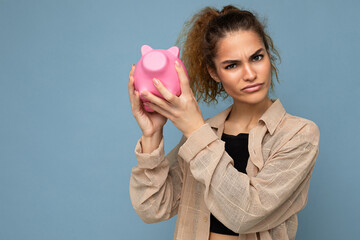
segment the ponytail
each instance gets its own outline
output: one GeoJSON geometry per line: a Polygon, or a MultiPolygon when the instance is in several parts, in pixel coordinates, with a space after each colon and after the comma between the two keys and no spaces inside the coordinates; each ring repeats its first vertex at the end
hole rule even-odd
{"type": "Polygon", "coordinates": [[[210,7],[206,7],[192,17],[189,21],[185,22],[182,30],[178,38],[177,43],[182,50],[181,58],[187,70],[189,77],[190,85],[197,100],[203,99],[204,102],[209,102],[217,97],[220,91],[214,91],[211,89],[217,89],[219,84],[212,79],[207,69],[207,64],[208,62],[204,54],[204,40],[208,25],[212,20],[221,14],[215,9],[210,7]]]}

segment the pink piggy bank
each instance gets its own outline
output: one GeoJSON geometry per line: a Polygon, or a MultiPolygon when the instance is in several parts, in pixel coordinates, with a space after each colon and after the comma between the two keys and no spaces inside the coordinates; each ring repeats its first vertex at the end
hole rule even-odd
{"type": "MultiPolygon", "coordinates": [[[[141,48],[141,58],[137,64],[134,73],[134,86],[136,90],[140,93],[145,90],[146,90],[157,96],[162,98],[162,96],[155,87],[152,81],[153,77],[159,79],[164,86],[171,92],[176,96],[180,96],[181,92],[180,83],[177,73],[175,69],[175,61],[178,61],[183,67],[187,75],[187,73],[184,65],[179,58],[179,51],[178,47],[174,46],[166,50],[162,49],[154,49],[147,45],[143,45],[141,48]]],[[[153,109],[145,106],[145,110],[149,112],[153,112],[153,109]]],[[[149,101],[140,95],[141,100],[144,102],[148,102],[149,101]]]]}

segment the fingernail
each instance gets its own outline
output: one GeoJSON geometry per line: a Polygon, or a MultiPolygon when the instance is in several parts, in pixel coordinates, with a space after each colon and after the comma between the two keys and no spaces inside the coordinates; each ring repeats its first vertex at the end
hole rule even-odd
{"type": "Polygon", "coordinates": [[[178,61],[176,59],[175,64],[178,68],[180,65],[178,61]]]}
{"type": "Polygon", "coordinates": [[[159,80],[155,78],[153,79],[153,83],[157,86],[159,84],[159,80]]]}
{"type": "Polygon", "coordinates": [[[145,91],[142,91],[141,94],[143,96],[147,96],[149,94],[145,91]]]}

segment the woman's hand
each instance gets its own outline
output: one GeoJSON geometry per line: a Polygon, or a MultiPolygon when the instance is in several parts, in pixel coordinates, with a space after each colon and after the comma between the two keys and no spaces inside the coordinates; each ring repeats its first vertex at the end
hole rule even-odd
{"type": "Polygon", "coordinates": [[[151,113],[144,110],[139,94],[134,88],[134,79],[133,74],[136,67],[133,65],[129,74],[129,84],[128,82],[129,97],[131,105],[132,112],[143,134],[141,138],[142,145],[143,149],[143,152],[152,152],[152,150],[156,149],[160,142],[162,138],[162,133],[163,127],[167,121],[166,117],[165,117],[160,114],[155,112],[151,113]]]}
{"type": "Polygon", "coordinates": [[[184,137],[189,137],[191,133],[200,128],[204,123],[203,117],[201,111],[189,85],[189,81],[187,76],[184,70],[177,61],[175,67],[179,77],[180,81],[181,90],[182,92],[180,96],[178,97],[170,92],[158,79],[153,79],[153,83],[164,99],[158,97],[146,91],[140,93],[151,102],[143,103],[148,106],[158,113],[172,121],[175,126],[186,136],[184,137]]]}

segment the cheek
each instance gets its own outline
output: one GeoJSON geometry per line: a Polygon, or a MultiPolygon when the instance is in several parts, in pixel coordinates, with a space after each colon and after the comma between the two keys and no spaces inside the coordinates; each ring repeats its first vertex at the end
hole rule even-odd
{"type": "Polygon", "coordinates": [[[262,67],[260,71],[263,73],[261,74],[269,80],[267,81],[271,81],[271,65],[270,61],[266,61],[262,67]]]}
{"type": "Polygon", "coordinates": [[[218,72],[218,76],[222,85],[226,92],[230,95],[230,94],[235,87],[236,89],[236,82],[233,76],[230,74],[222,72],[218,72]]]}
{"type": "Polygon", "coordinates": [[[223,72],[220,76],[221,82],[223,86],[227,91],[227,89],[231,89],[235,87],[236,87],[237,84],[239,84],[239,74],[236,74],[236,72],[223,72]]]}

